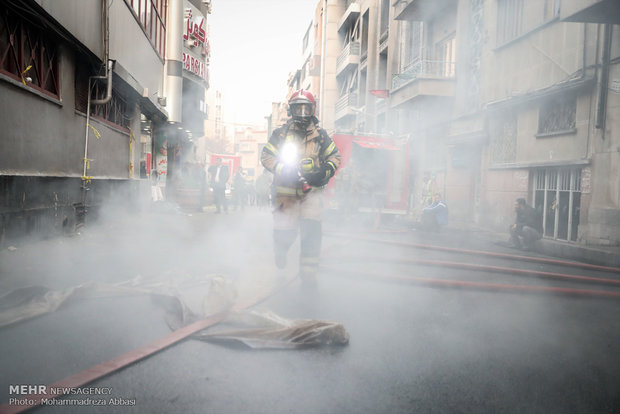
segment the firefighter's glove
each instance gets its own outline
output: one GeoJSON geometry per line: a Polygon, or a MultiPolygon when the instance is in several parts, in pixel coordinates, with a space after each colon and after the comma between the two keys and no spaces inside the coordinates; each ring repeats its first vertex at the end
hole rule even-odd
{"type": "Polygon", "coordinates": [[[310,185],[316,187],[320,187],[326,185],[331,177],[335,174],[335,169],[332,164],[328,162],[322,165],[320,169],[309,172],[305,172],[303,175],[304,177],[310,185]]]}

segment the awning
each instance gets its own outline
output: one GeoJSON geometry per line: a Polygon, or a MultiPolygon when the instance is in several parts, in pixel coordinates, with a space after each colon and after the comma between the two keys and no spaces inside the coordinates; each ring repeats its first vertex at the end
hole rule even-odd
{"type": "Polygon", "coordinates": [[[384,140],[378,139],[356,138],[352,141],[364,148],[373,149],[379,149],[396,151],[399,149],[391,143],[384,140]]]}

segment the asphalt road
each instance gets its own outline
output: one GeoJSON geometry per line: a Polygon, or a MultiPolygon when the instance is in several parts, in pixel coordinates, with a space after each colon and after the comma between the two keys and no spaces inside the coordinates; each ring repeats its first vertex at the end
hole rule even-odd
{"type": "MultiPolygon", "coordinates": [[[[332,413],[552,413],[612,413],[620,410],[620,300],[541,294],[504,293],[466,289],[440,289],[364,276],[366,272],[407,274],[446,279],[559,286],[561,281],[517,278],[513,276],[373,261],[371,257],[420,258],[507,265],[598,276],[602,273],[548,265],[517,263],[377,244],[327,236],[324,240],[325,261],[348,268],[347,274],[323,270],[315,288],[295,281],[256,307],[289,318],[318,319],[341,322],[351,336],[349,345],[295,350],[254,350],[241,345],[208,343],[190,339],[88,385],[111,389],[114,407],[45,406],[33,412],[85,412],[332,413]],[[345,255],[359,256],[359,260],[338,260],[345,255]]],[[[5,289],[37,283],[60,289],[90,280],[117,282],[138,276],[159,280],[181,276],[194,278],[220,273],[239,286],[239,297],[249,297],[296,273],[295,251],[291,251],[289,269],[278,273],[271,264],[270,217],[265,211],[221,215],[157,215],[147,218],[122,218],[89,229],[76,238],[21,244],[15,252],[0,252],[0,288],[5,289]]],[[[55,312],[0,330],[0,402],[8,401],[10,384],[49,384],[148,343],[169,333],[162,308],[146,296],[102,298],[76,301],[55,312]]],[[[481,233],[447,232],[438,235],[412,232],[378,235],[390,239],[508,252],[481,233]]],[[[177,294],[198,305],[202,289],[184,290],[181,284],[177,294]]],[[[604,286],[587,286],[592,289],[612,289],[604,286]]]]}

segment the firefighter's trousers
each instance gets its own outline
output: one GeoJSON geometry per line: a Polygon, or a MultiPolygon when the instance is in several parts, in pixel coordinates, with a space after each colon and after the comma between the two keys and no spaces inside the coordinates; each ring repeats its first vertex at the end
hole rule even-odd
{"type": "Polygon", "coordinates": [[[315,277],[318,269],[321,248],[322,228],[323,189],[314,188],[308,194],[300,196],[277,194],[274,215],[274,251],[277,264],[284,257],[300,232],[300,254],[299,267],[301,279],[311,279],[315,277]]]}

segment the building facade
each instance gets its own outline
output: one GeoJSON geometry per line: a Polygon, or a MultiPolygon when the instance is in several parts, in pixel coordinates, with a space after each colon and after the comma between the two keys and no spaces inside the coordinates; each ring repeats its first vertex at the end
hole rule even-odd
{"type": "Polygon", "coordinates": [[[514,219],[513,201],[522,196],[542,213],[546,238],[574,243],[616,246],[620,241],[620,120],[618,114],[620,75],[620,14],[618,2],[608,0],[325,0],[319,2],[321,23],[320,113],[323,123],[335,132],[396,137],[407,140],[410,154],[411,211],[419,210],[421,197],[429,183],[447,199],[452,221],[504,231],[514,219]]]}
{"type": "Polygon", "coordinates": [[[200,122],[195,122],[195,106],[200,111],[200,96],[208,86],[208,41],[199,23],[188,32],[188,13],[205,19],[210,7],[209,2],[174,0],[88,0],[77,2],[63,2],[44,0],[13,0],[0,3],[0,117],[3,127],[0,133],[0,192],[1,234],[3,238],[30,232],[44,233],[69,230],[112,200],[138,202],[149,190],[149,176],[159,177],[160,185],[168,183],[181,162],[179,157],[190,142],[192,133],[202,134],[200,122]],[[184,35],[197,43],[187,48],[203,48],[192,58],[184,59],[184,35]],[[186,78],[195,84],[185,84],[186,78]]]}

